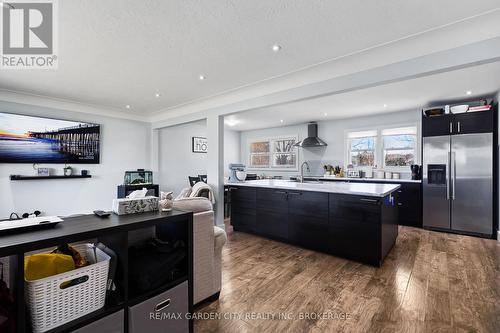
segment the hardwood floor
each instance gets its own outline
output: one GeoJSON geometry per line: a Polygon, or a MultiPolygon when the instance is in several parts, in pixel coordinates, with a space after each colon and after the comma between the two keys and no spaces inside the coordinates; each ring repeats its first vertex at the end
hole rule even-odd
{"type": "Polygon", "coordinates": [[[219,301],[199,306],[195,315],[204,317],[195,321],[195,332],[458,332],[500,332],[500,245],[497,241],[457,235],[434,232],[401,226],[397,242],[380,269],[347,260],[247,234],[229,231],[227,243],[223,251],[223,275],[221,295],[219,301]]]}

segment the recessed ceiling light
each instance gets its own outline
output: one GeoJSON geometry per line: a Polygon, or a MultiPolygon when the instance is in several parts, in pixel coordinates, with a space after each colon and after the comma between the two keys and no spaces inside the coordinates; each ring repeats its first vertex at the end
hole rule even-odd
{"type": "Polygon", "coordinates": [[[387,104],[383,104],[383,107],[386,108],[389,106],[387,104]]]}
{"type": "Polygon", "coordinates": [[[200,75],[199,78],[199,80],[205,80],[206,78],[206,76],[202,75],[200,75]]]}
{"type": "Polygon", "coordinates": [[[127,105],[129,104],[125,105],[126,110],[127,109],[130,109],[131,107],[131,105],[127,105]]]}
{"type": "Polygon", "coordinates": [[[277,52],[281,50],[282,48],[280,45],[276,44],[272,46],[272,50],[275,52],[277,52]]]}
{"type": "Polygon", "coordinates": [[[281,118],[280,123],[283,123],[285,121],[282,119],[281,118]]]}
{"type": "Polygon", "coordinates": [[[328,112],[327,114],[325,111],[324,116],[328,116],[328,112]]]}
{"type": "Polygon", "coordinates": [[[241,122],[235,119],[225,119],[225,124],[231,127],[232,127],[240,123],[241,122]]]}
{"type": "Polygon", "coordinates": [[[472,91],[468,90],[467,92],[466,90],[466,95],[471,95],[472,93],[472,91]]]}
{"type": "Polygon", "coordinates": [[[155,97],[158,98],[162,95],[158,92],[156,94],[155,92],[155,97]]]}

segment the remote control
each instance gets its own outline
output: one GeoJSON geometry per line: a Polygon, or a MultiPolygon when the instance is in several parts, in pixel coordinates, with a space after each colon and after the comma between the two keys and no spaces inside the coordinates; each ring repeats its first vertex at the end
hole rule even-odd
{"type": "Polygon", "coordinates": [[[92,212],[97,216],[102,218],[107,217],[110,215],[110,212],[108,212],[100,210],[96,210],[92,212]]]}

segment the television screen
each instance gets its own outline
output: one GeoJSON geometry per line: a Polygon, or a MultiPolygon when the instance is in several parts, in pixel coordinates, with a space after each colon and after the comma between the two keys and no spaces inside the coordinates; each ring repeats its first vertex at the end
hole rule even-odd
{"type": "Polygon", "coordinates": [[[96,124],[53,119],[4,113],[0,113],[0,163],[82,163],[95,164],[99,163],[100,139],[100,125],[96,124]]]}

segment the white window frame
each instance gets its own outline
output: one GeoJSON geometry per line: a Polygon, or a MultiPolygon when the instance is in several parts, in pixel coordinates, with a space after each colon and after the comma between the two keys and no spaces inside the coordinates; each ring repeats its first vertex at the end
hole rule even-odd
{"type": "Polygon", "coordinates": [[[248,139],[246,144],[247,150],[247,170],[264,171],[298,171],[299,151],[296,147],[295,149],[295,165],[292,167],[273,167],[274,160],[273,158],[275,153],[274,150],[274,142],[279,140],[294,139],[298,143],[299,139],[298,135],[279,135],[281,136],[276,136],[260,138],[256,138],[248,139]],[[252,167],[251,162],[251,154],[250,147],[252,143],[257,142],[269,142],[270,151],[269,154],[269,167],[252,167]]]}
{"type": "MultiPolygon", "coordinates": [[[[419,164],[419,133],[418,126],[414,125],[408,126],[394,126],[382,128],[380,131],[381,151],[381,165],[384,170],[400,172],[402,171],[409,170],[410,166],[385,166],[385,154],[384,137],[392,134],[385,134],[382,132],[392,130],[410,128],[415,128],[415,132],[414,161],[415,164],[419,164]]],[[[408,134],[403,132],[398,134],[408,134]]],[[[391,135],[397,135],[396,133],[391,135]]]]}
{"type": "MultiPolygon", "coordinates": [[[[346,167],[351,164],[351,139],[370,137],[374,137],[374,146],[373,150],[374,156],[374,165],[377,165],[377,152],[379,144],[378,139],[378,130],[374,129],[365,129],[361,130],[346,131],[345,137],[346,149],[345,165],[346,167]],[[356,136],[351,136],[354,134],[356,136]]],[[[356,168],[361,168],[359,169],[367,168],[371,168],[375,166],[354,166],[356,168]]]]}
{"type": "MultiPolygon", "coordinates": [[[[410,173],[410,169],[409,166],[385,166],[384,155],[384,147],[382,131],[387,130],[410,127],[416,128],[415,157],[415,164],[421,164],[421,128],[419,123],[401,123],[399,124],[382,125],[371,127],[353,128],[344,131],[344,155],[345,169],[350,163],[350,141],[349,134],[354,132],[375,131],[377,134],[375,142],[375,158],[374,158],[377,169],[381,169],[392,172],[406,172],[410,173]]],[[[355,169],[363,170],[372,169],[370,166],[362,166],[358,167],[355,167],[355,169]]]]}

